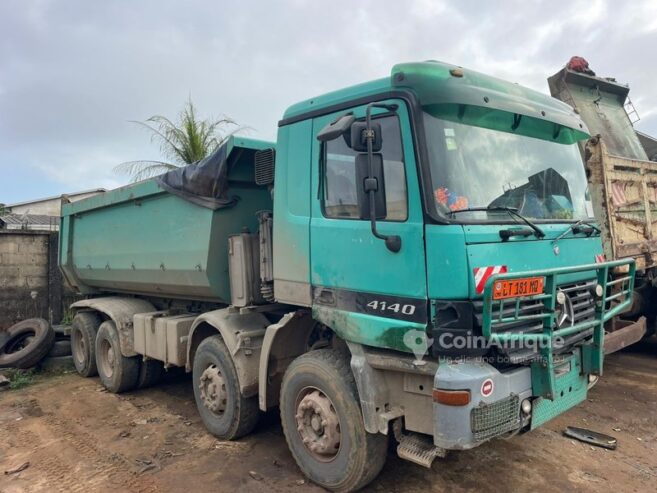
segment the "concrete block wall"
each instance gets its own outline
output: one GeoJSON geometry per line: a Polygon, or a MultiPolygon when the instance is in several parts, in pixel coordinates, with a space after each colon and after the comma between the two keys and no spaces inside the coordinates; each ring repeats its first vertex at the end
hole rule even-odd
{"type": "MultiPolygon", "coordinates": [[[[50,249],[53,242],[51,234],[47,232],[19,231],[10,231],[0,230],[0,329],[6,328],[23,319],[34,317],[40,317],[52,321],[52,311],[50,305],[50,300],[53,291],[59,290],[61,294],[61,279],[54,282],[59,282],[59,286],[51,286],[50,280],[52,276],[50,269],[52,260],[50,249]]],[[[61,306],[56,311],[61,315],[61,306]]]]}

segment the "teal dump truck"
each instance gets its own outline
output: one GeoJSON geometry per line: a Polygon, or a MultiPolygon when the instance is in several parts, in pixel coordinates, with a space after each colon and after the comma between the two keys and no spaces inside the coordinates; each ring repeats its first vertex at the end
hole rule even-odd
{"type": "Polygon", "coordinates": [[[192,372],[196,406],[208,431],[222,439],[235,439],[253,430],[260,412],[278,406],[289,449],[302,471],[315,483],[337,492],[358,489],[373,479],[384,465],[391,436],[401,457],[428,467],[449,450],[469,449],[495,438],[533,429],[581,402],[603,369],[604,324],[632,303],[634,260],[596,262],[603,249],[595,230],[578,142],[589,137],[584,123],[567,105],[529,89],[439,61],[395,65],[390,76],[300,102],[287,110],[279,124],[276,144],[233,136],[208,159],[187,168],[64,206],[61,227],[60,263],[66,278],[86,298],[74,304],[72,343],[76,367],[82,376],[98,375],[109,391],[120,392],[155,383],[165,367],[179,366],[192,372]]]}

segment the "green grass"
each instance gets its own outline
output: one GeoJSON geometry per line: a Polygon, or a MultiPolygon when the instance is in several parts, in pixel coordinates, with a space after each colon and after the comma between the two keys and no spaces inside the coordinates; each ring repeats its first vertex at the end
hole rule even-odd
{"type": "Polygon", "coordinates": [[[62,325],[71,325],[73,319],[75,314],[74,310],[69,309],[65,309],[61,322],[62,325]]]}
{"type": "Polygon", "coordinates": [[[10,384],[9,386],[11,390],[16,390],[27,386],[33,383],[35,379],[36,371],[33,369],[25,370],[15,369],[11,369],[3,373],[10,380],[10,384]]]}

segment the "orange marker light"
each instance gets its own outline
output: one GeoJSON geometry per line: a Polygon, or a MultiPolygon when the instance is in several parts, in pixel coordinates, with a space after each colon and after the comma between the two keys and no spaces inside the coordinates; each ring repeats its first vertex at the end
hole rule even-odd
{"type": "Polygon", "coordinates": [[[444,405],[453,406],[464,406],[470,403],[470,391],[466,390],[455,390],[433,389],[433,401],[444,405]]]}

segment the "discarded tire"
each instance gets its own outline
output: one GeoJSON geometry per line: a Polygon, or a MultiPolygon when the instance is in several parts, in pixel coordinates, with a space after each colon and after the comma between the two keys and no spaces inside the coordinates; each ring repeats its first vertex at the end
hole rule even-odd
{"type": "Polygon", "coordinates": [[[47,357],[49,358],[67,356],[71,356],[72,352],[71,345],[71,341],[68,339],[64,339],[58,340],[56,339],[50,351],[48,352],[47,357]]]}
{"type": "Polygon", "coordinates": [[[69,355],[70,356],[47,357],[40,362],[39,366],[42,371],[52,372],[75,371],[75,367],[73,357],[69,355]]]}
{"type": "Polygon", "coordinates": [[[6,331],[9,336],[0,350],[0,368],[5,367],[13,367],[21,369],[27,369],[36,365],[46,356],[53,346],[55,338],[55,333],[46,320],[37,318],[26,320],[18,323],[11,327],[6,331]]]}

